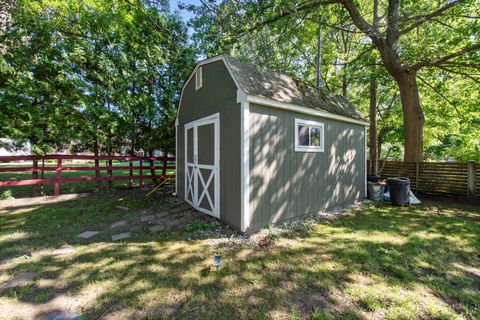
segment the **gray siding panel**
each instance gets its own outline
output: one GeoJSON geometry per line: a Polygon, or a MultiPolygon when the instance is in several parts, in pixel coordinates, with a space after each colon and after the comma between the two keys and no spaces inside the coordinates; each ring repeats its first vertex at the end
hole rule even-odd
{"type": "Polygon", "coordinates": [[[222,61],[218,61],[203,66],[203,87],[196,92],[194,77],[185,87],[178,116],[179,124],[177,134],[177,170],[178,196],[183,199],[185,191],[184,181],[185,177],[184,172],[184,125],[190,122],[220,112],[220,219],[239,229],[241,225],[241,195],[240,168],[241,164],[240,151],[240,104],[236,103],[237,89],[226,68],[222,61]]]}
{"type": "Polygon", "coordinates": [[[364,142],[364,126],[266,107],[250,103],[250,230],[260,229],[269,224],[283,221],[307,214],[318,212],[327,208],[350,203],[364,198],[365,165],[364,142]],[[295,152],[294,132],[295,128],[295,118],[324,122],[325,142],[324,152],[295,152]]]}

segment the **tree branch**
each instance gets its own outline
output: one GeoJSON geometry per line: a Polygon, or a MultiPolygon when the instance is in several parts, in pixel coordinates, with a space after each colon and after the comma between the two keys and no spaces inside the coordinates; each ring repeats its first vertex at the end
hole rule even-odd
{"type": "Polygon", "coordinates": [[[362,16],[352,0],[341,0],[341,3],[345,9],[349,12],[351,18],[356,27],[373,40],[378,47],[382,42],[382,38],[379,32],[374,29],[362,16]]]}
{"type": "Polygon", "coordinates": [[[413,24],[400,31],[400,35],[403,35],[418,27],[427,22],[433,18],[439,16],[441,16],[444,12],[457,5],[465,2],[465,0],[455,0],[450,2],[449,2],[445,5],[437,10],[425,15],[413,16],[414,17],[403,18],[400,20],[417,20],[413,24]]]}
{"type": "Polygon", "coordinates": [[[389,45],[393,45],[397,42],[400,35],[398,28],[399,21],[400,7],[400,0],[389,0],[387,16],[386,40],[389,45]]]}
{"type": "MultiPolygon", "coordinates": [[[[330,24],[326,23],[322,21],[320,24],[327,27],[341,31],[348,33],[357,34],[363,34],[363,32],[359,31],[351,30],[344,27],[346,26],[337,26],[330,24]]],[[[308,18],[310,17],[305,17],[305,20],[311,21],[319,24],[318,19],[308,18]]]]}
{"type": "Polygon", "coordinates": [[[424,67],[440,66],[446,63],[450,60],[460,56],[467,53],[478,50],[480,50],[480,43],[479,43],[466,47],[461,50],[451,54],[445,56],[434,61],[426,61],[420,62],[414,65],[409,69],[413,70],[418,70],[424,67]]]}
{"type": "Polygon", "coordinates": [[[474,77],[470,74],[465,73],[460,71],[454,70],[449,69],[442,65],[443,66],[435,66],[438,68],[450,73],[461,75],[474,81],[479,84],[480,84],[480,79],[474,77]]]}
{"type": "Polygon", "coordinates": [[[422,76],[417,75],[417,78],[420,80],[429,87],[443,99],[451,105],[455,110],[460,118],[462,118],[462,120],[466,120],[465,119],[463,115],[458,109],[457,107],[453,102],[440,92],[433,86],[421,77],[422,76]]]}
{"type": "Polygon", "coordinates": [[[281,10],[275,15],[265,20],[254,23],[253,25],[242,32],[243,33],[248,33],[256,30],[264,26],[275,22],[283,18],[288,17],[302,11],[311,10],[323,5],[333,4],[342,2],[342,0],[324,0],[322,1],[310,1],[304,2],[298,5],[293,8],[288,8],[281,10]]]}

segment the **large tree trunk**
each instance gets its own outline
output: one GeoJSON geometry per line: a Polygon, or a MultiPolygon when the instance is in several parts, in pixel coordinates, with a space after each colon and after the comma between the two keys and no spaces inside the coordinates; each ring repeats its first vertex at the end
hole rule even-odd
{"type": "Polygon", "coordinates": [[[369,113],[370,123],[370,130],[369,128],[370,137],[369,141],[370,143],[369,147],[370,155],[370,174],[376,174],[378,171],[378,165],[377,132],[376,123],[377,123],[376,119],[377,111],[376,113],[377,105],[377,95],[376,80],[373,75],[370,80],[370,109],[369,113]]]}
{"type": "Polygon", "coordinates": [[[404,149],[404,161],[409,161],[414,162],[419,161],[423,161],[423,125],[425,120],[421,106],[416,79],[416,72],[406,72],[396,75],[395,79],[399,87],[400,94],[403,110],[405,136],[404,149]]]}

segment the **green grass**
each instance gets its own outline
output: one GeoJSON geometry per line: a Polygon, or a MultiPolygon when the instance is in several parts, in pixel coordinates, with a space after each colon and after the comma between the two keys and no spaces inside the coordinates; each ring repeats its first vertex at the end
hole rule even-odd
{"type": "MultiPolygon", "coordinates": [[[[65,183],[60,184],[60,193],[63,194],[89,192],[94,192],[97,188],[97,182],[83,181],[85,182],[65,183]]],[[[32,190],[33,186],[16,186],[14,187],[0,187],[0,196],[7,191],[15,198],[31,197],[33,194],[32,190]]],[[[0,181],[32,179],[32,172],[2,172],[0,175],[0,181]]],[[[62,171],[61,178],[87,177],[95,177],[95,171],[62,171]]],[[[128,180],[112,181],[112,188],[124,188],[129,187],[128,180]]],[[[63,166],[94,166],[94,162],[90,161],[85,163],[73,163],[69,161],[64,161],[63,166]]],[[[42,187],[44,195],[53,195],[54,184],[46,184],[42,187]]],[[[129,170],[114,170],[112,176],[129,176],[129,170]]],[[[31,164],[0,164],[0,168],[5,167],[31,167],[31,164]]],[[[113,161],[113,166],[129,166],[128,161],[113,161]]],[[[44,178],[55,178],[55,171],[44,171],[44,178]]],[[[50,161],[44,164],[47,167],[56,167],[56,161],[50,161]]],[[[108,182],[102,182],[101,187],[101,191],[106,191],[108,187],[108,182]]],[[[104,177],[108,176],[107,170],[100,170],[100,175],[104,177]]],[[[134,178],[133,183],[134,187],[138,186],[139,180],[134,178]]],[[[152,180],[145,179],[142,183],[147,184],[152,183],[152,180]]],[[[106,161],[101,161],[99,166],[107,166],[106,161]]],[[[150,170],[144,170],[143,175],[150,175],[150,170]]],[[[133,170],[133,175],[139,175],[139,170],[133,170]]],[[[160,175],[162,171],[156,169],[156,175],[160,175]]],[[[174,173],[174,170],[170,170],[166,173],[170,174],[174,173]]],[[[138,162],[134,162],[133,166],[138,166],[138,162]]],[[[160,163],[155,162],[155,166],[160,166],[160,163]]],[[[37,177],[40,178],[40,172],[37,177]]],[[[149,165],[144,163],[144,166],[149,165]]]]}
{"type": "Polygon", "coordinates": [[[480,208],[444,202],[428,202],[420,206],[404,209],[387,206],[369,206],[329,223],[312,223],[304,231],[275,239],[276,245],[265,249],[251,248],[215,249],[205,246],[201,240],[189,241],[191,234],[184,229],[153,234],[138,231],[134,237],[118,243],[110,243],[109,231],[94,240],[84,241],[75,237],[80,231],[101,229],[108,230],[109,223],[124,215],[137,216],[143,209],[153,213],[169,206],[162,198],[147,199],[141,193],[111,193],[56,204],[32,206],[0,212],[0,269],[4,270],[0,282],[19,272],[38,272],[35,282],[29,286],[0,291],[0,318],[12,317],[25,308],[38,308],[61,295],[78,298],[77,311],[90,320],[106,315],[116,318],[241,319],[480,319],[480,208]],[[77,246],[75,253],[62,257],[48,255],[28,256],[35,249],[51,250],[66,243],[77,246]],[[212,267],[214,254],[222,254],[222,265],[217,271],[212,267]],[[118,204],[131,208],[127,213],[114,208],[118,204]]]}

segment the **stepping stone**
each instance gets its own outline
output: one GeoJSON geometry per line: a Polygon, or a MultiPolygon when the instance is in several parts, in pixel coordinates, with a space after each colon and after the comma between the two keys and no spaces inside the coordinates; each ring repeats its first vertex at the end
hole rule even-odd
{"type": "Polygon", "coordinates": [[[81,318],[80,316],[75,314],[68,311],[60,310],[55,310],[46,314],[42,317],[39,319],[44,320],[80,320],[81,318]]]}
{"type": "Polygon", "coordinates": [[[39,256],[43,255],[48,253],[48,252],[45,248],[41,247],[39,248],[38,248],[30,253],[30,254],[32,257],[39,256]]]}
{"type": "Polygon", "coordinates": [[[150,221],[156,218],[156,216],[154,215],[146,215],[148,216],[143,216],[140,218],[141,222],[145,222],[150,221]]]}
{"type": "Polygon", "coordinates": [[[5,289],[27,284],[30,283],[37,274],[38,273],[32,272],[21,272],[23,273],[19,273],[7,282],[0,285],[0,289],[5,289]]]}
{"type": "Polygon", "coordinates": [[[74,247],[70,245],[65,245],[53,251],[53,254],[58,255],[63,255],[71,253],[74,251],[75,251],[75,247],[74,247]]]}
{"type": "Polygon", "coordinates": [[[160,219],[166,217],[170,215],[171,214],[167,211],[163,211],[159,213],[156,213],[155,216],[160,219]]]}
{"type": "Polygon", "coordinates": [[[122,206],[116,206],[116,208],[124,211],[128,211],[130,209],[128,207],[122,206]]]}
{"type": "Polygon", "coordinates": [[[184,210],[182,208],[178,207],[173,207],[175,208],[171,208],[169,211],[174,214],[180,213],[184,210]]]}
{"type": "Polygon", "coordinates": [[[193,208],[189,205],[187,204],[183,204],[179,207],[184,211],[186,211],[191,209],[193,208]]]}
{"type": "Polygon", "coordinates": [[[98,232],[100,231],[86,231],[76,236],[84,239],[88,239],[100,233],[98,232]]]}
{"type": "Polygon", "coordinates": [[[110,228],[114,228],[127,225],[128,224],[128,220],[120,220],[115,222],[110,225],[110,228]]]}
{"type": "Polygon", "coordinates": [[[116,241],[128,238],[130,237],[130,232],[126,232],[124,233],[116,234],[111,236],[112,241],[116,241]]]}
{"type": "Polygon", "coordinates": [[[156,225],[149,228],[150,233],[151,232],[156,232],[164,230],[167,227],[164,225],[156,225]]]}

